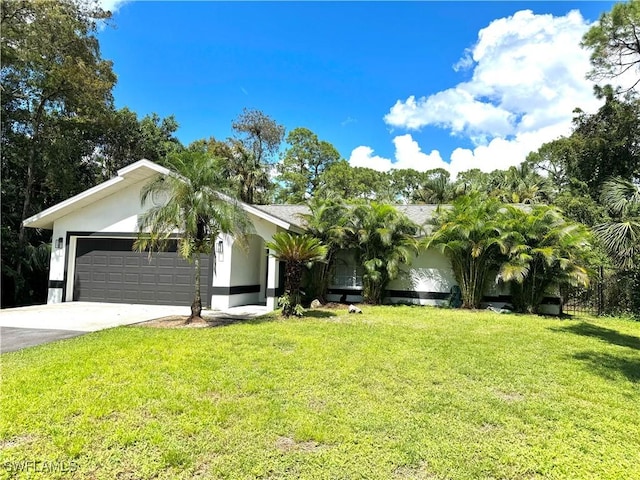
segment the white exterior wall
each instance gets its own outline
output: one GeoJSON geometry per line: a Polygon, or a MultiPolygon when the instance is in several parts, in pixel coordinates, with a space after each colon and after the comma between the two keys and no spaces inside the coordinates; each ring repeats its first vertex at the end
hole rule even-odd
{"type": "MultiPolygon", "coordinates": [[[[431,249],[421,252],[413,258],[409,266],[405,266],[398,277],[390,282],[388,289],[396,291],[411,291],[428,296],[435,293],[444,294],[449,294],[453,285],[457,285],[449,260],[442,254],[436,250],[431,249]]],[[[391,303],[411,303],[423,305],[443,305],[447,300],[428,298],[410,298],[399,296],[391,296],[386,299],[391,303]]]]}
{"type": "Polygon", "coordinates": [[[234,242],[233,238],[227,235],[222,237],[224,254],[222,259],[217,256],[213,282],[214,291],[217,287],[222,293],[212,293],[211,308],[224,309],[240,305],[267,303],[268,307],[273,309],[277,308],[275,294],[269,296],[269,290],[276,290],[278,276],[277,261],[271,258],[267,259],[264,243],[271,240],[272,236],[278,231],[278,227],[267,221],[252,214],[248,214],[249,218],[253,224],[255,233],[249,236],[247,250],[234,242]],[[259,292],[229,294],[229,288],[247,286],[260,285],[259,292]]]}
{"type": "MultiPolygon", "coordinates": [[[[399,277],[390,282],[387,289],[397,293],[383,299],[389,303],[409,303],[419,305],[427,305],[438,306],[448,304],[448,298],[428,298],[432,297],[444,297],[449,295],[452,287],[457,284],[450,262],[446,256],[435,250],[431,249],[422,251],[412,259],[411,263],[403,268],[399,277]]],[[[341,293],[335,293],[327,295],[328,301],[339,301],[343,293],[347,292],[346,302],[351,303],[361,302],[363,298],[360,294],[361,287],[346,287],[338,285],[331,285],[329,290],[340,290],[341,293]],[[353,294],[347,293],[350,289],[354,290],[353,294]]],[[[508,285],[499,285],[494,282],[490,282],[485,293],[486,296],[497,297],[510,295],[508,285]]],[[[356,265],[355,257],[349,252],[342,252],[338,256],[339,260],[353,266],[355,271],[356,265]]],[[[543,304],[540,312],[556,315],[560,313],[560,305],[543,304]]],[[[490,305],[501,309],[507,302],[501,301],[482,302],[481,307],[485,308],[490,305]]]]}
{"type": "Polygon", "coordinates": [[[71,238],[67,245],[67,232],[104,232],[106,237],[110,233],[125,233],[130,232],[133,239],[137,230],[138,214],[145,210],[148,206],[143,209],[140,204],[140,190],[145,182],[141,182],[102,199],[56,220],[54,224],[49,278],[50,282],[64,282],[65,264],[65,257],[68,263],[67,272],[66,298],[62,298],[63,288],[49,288],[48,297],[48,303],[59,303],[63,301],[72,301],[73,295],[74,261],[76,253],[76,245],[75,238],[71,238]],[[57,238],[63,238],[63,247],[58,250],[55,246],[57,238]]]}

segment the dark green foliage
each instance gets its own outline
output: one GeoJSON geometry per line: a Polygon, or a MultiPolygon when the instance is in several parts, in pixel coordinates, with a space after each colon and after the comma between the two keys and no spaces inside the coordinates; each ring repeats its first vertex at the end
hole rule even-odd
{"type": "Polygon", "coordinates": [[[417,249],[415,236],[418,232],[418,227],[405,216],[392,206],[375,202],[369,202],[354,207],[349,213],[349,218],[346,224],[349,235],[349,246],[356,249],[358,262],[364,267],[363,282],[363,297],[366,302],[374,304],[381,303],[388,283],[399,275],[401,266],[409,264],[417,249]]]}
{"type": "Polygon", "coordinates": [[[116,174],[117,170],[141,159],[146,159],[158,163],[162,163],[167,155],[181,150],[182,146],[179,141],[174,135],[178,128],[178,124],[173,116],[162,119],[155,113],[145,116],[142,120],[138,120],[137,114],[125,107],[119,110],[112,110],[105,115],[104,124],[99,146],[92,159],[99,165],[101,178],[105,180],[110,178],[116,174]]]}
{"type": "Polygon", "coordinates": [[[436,248],[449,258],[457,282],[461,290],[462,301],[465,308],[478,308],[491,277],[492,272],[495,272],[503,258],[500,251],[501,225],[499,218],[499,210],[503,207],[502,203],[495,199],[482,200],[478,195],[462,196],[454,201],[451,208],[440,208],[432,221],[434,232],[425,239],[423,248],[436,248]]]}
{"type": "Polygon", "coordinates": [[[272,251],[272,255],[285,263],[285,291],[280,300],[282,308],[282,312],[285,317],[302,315],[301,302],[301,287],[303,271],[305,266],[325,260],[327,249],[318,239],[308,235],[297,235],[286,232],[278,232],[273,237],[272,241],[264,245],[272,251]]]}
{"type": "Polygon", "coordinates": [[[425,239],[423,246],[427,248],[436,248],[450,259],[456,280],[461,290],[462,301],[465,308],[478,308],[490,282],[494,281],[510,283],[515,309],[524,312],[536,312],[545,295],[554,294],[561,285],[588,285],[588,265],[591,249],[589,234],[583,225],[567,221],[556,208],[545,206],[536,206],[525,209],[503,204],[494,198],[483,199],[475,195],[458,198],[450,208],[441,208],[433,221],[434,232],[425,239]]]}
{"type": "Polygon", "coordinates": [[[513,303],[517,311],[528,313],[540,313],[538,309],[545,295],[556,295],[562,285],[581,286],[589,286],[589,272],[587,268],[592,252],[591,239],[587,228],[581,224],[567,221],[557,209],[547,206],[535,206],[527,211],[511,206],[505,206],[500,213],[501,233],[500,246],[507,259],[500,266],[497,281],[510,283],[513,303]]]}
{"type": "Polygon", "coordinates": [[[325,261],[314,263],[311,268],[307,288],[307,294],[312,299],[317,298],[324,302],[334,266],[334,261],[336,253],[349,245],[349,231],[347,227],[349,219],[349,210],[346,204],[338,199],[321,200],[316,197],[307,204],[310,210],[309,214],[302,215],[308,233],[322,242],[327,248],[325,261]]]}
{"type": "Polygon", "coordinates": [[[317,135],[306,128],[298,127],[287,134],[286,142],[291,146],[286,150],[283,158],[278,168],[280,173],[279,179],[284,185],[279,194],[279,199],[284,203],[302,203],[314,197],[319,186],[321,175],[340,159],[340,153],[329,143],[318,139],[317,135]]]}
{"type": "Polygon", "coordinates": [[[84,160],[94,151],[100,140],[100,121],[112,106],[111,90],[115,82],[111,63],[102,59],[95,34],[97,22],[107,19],[109,14],[89,4],[65,0],[54,2],[36,1],[30,2],[2,1],[2,46],[1,96],[2,136],[2,306],[42,301],[47,288],[41,289],[46,272],[39,269],[31,254],[43,242],[49,242],[50,233],[24,229],[22,220],[46,206],[50,206],[92,185],[95,181],[96,167],[84,160]]]}
{"type": "Polygon", "coordinates": [[[601,223],[593,229],[604,245],[616,265],[623,270],[629,271],[640,269],[640,187],[621,178],[613,178],[605,182],[602,195],[602,203],[607,206],[612,218],[608,221],[601,223]]]}

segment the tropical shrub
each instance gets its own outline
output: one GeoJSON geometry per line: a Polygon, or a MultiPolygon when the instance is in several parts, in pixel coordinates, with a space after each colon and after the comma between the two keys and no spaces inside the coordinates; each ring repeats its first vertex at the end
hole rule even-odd
{"type": "Polygon", "coordinates": [[[566,220],[557,208],[546,206],[535,206],[526,210],[510,205],[501,209],[500,221],[502,233],[500,243],[502,251],[507,256],[507,260],[501,264],[496,281],[509,283],[512,296],[512,301],[517,311],[529,313],[540,313],[539,308],[546,294],[558,293],[560,287],[567,285],[587,287],[589,283],[589,272],[587,268],[591,254],[591,238],[588,230],[584,225],[566,220]]]}
{"type": "Polygon", "coordinates": [[[351,212],[346,227],[349,233],[349,245],[357,250],[357,259],[364,268],[363,281],[363,296],[365,302],[373,304],[381,303],[388,283],[399,275],[401,265],[410,263],[413,254],[417,251],[417,243],[415,237],[419,227],[391,205],[373,202],[356,205],[351,212]]]}
{"type": "Polygon", "coordinates": [[[422,243],[423,248],[434,248],[448,257],[451,263],[455,278],[460,288],[464,308],[478,308],[489,281],[491,281],[503,258],[500,243],[502,232],[499,216],[504,205],[497,199],[483,199],[478,195],[470,195],[457,198],[450,206],[439,207],[431,223],[433,231],[422,243]]]}
{"type": "Polygon", "coordinates": [[[301,286],[303,270],[306,266],[324,260],[328,249],[319,240],[308,235],[297,235],[286,232],[278,232],[273,237],[272,241],[265,244],[267,248],[273,251],[272,255],[285,263],[285,291],[280,300],[283,315],[287,317],[292,315],[301,316],[303,311],[301,307],[301,286]]]}

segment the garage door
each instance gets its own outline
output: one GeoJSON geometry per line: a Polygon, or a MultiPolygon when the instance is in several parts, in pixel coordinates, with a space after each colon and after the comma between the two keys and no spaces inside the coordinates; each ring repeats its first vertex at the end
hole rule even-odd
{"type": "MultiPolygon", "coordinates": [[[[177,256],[175,241],[167,251],[154,254],[150,261],[147,253],[132,251],[133,239],[81,238],[77,240],[75,272],[74,300],[102,302],[169,305],[189,305],[193,302],[194,282],[194,266],[177,256]]],[[[209,302],[207,287],[211,282],[210,261],[208,256],[203,256],[201,263],[201,294],[204,306],[208,306],[209,302]]]]}

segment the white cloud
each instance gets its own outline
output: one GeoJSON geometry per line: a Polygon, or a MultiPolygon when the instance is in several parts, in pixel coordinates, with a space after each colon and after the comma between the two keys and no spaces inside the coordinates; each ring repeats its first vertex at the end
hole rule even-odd
{"type": "MultiPolygon", "coordinates": [[[[418,98],[414,95],[396,102],[383,120],[392,127],[413,130],[426,126],[436,126],[449,130],[452,134],[470,139],[474,147],[470,149],[457,148],[450,156],[450,164],[445,164],[453,175],[470,168],[478,168],[488,171],[521,163],[529,152],[537,150],[541,144],[570,133],[573,111],[577,106],[588,112],[594,112],[602,103],[593,96],[593,83],[585,79],[590,68],[589,52],[580,47],[581,37],[590,26],[578,11],[571,11],[566,16],[537,15],[528,10],[522,10],[509,17],[495,20],[479,32],[477,44],[465,51],[461,59],[453,66],[454,70],[472,70],[472,78],[451,88],[418,98]]],[[[389,168],[400,168],[405,164],[435,164],[431,155],[425,155],[410,134],[393,138],[396,149],[395,161],[386,160],[389,168]]],[[[379,157],[375,157],[378,165],[384,164],[379,157]]]]}
{"type": "Polygon", "coordinates": [[[130,0],[99,0],[98,2],[101,8],[106,11],[111,11],[109,12],[113,13],[117,12],[120,7],[124,4],[128,2],[130,0]]]}
{"type": "Polygon", "coordinates": [[[436,168],[447,168],[448,164],[442,160],[439,152],[435,150],[428,154],[423,153],[417,143],[410,134],[400,136],[396,136],[393,140],[395,147],[395,160],[373,155],[374,151],[370,147],[362,146],[358,147],[352,151],[349,161],[350,165],[354,167],[365,167],[380,171],[387,171],[391,169],[414,169],[420,171],[424,171],[436,168]]]}

